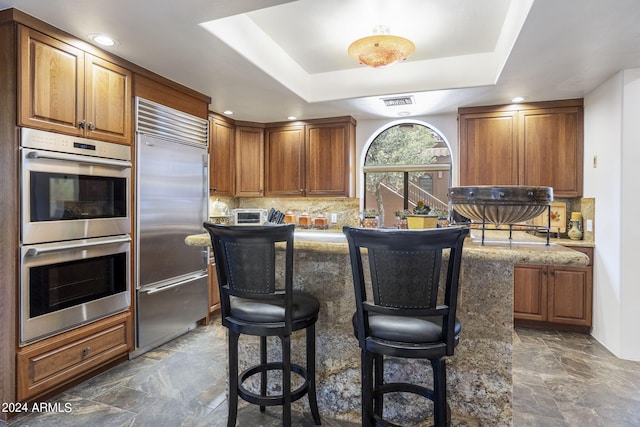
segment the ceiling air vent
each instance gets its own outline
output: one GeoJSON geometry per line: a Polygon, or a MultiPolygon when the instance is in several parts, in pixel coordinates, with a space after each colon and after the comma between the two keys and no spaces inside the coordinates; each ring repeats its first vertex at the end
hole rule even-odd
{"type": "Polygon", "coordinates": [[[401,97],[385,98],[382,99],[386,107],[403,106],[410,105],[414,104],[413,97],[414,96],[405,96],[401,97]]]}

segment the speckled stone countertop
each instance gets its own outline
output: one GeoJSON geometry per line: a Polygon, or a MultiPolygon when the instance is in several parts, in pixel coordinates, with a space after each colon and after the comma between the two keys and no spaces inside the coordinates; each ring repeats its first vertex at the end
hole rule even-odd
{"type": "MultiPolygon", "coordinates": [[[[546,245],[546,240],[526,233],[514,233],[511,241],[503,236],[488,236],[483,246],[479,238],[468,238],[464,246],[464,256],[478,259],[493,260],[500,259],[517,263],[543,264],[554,265],[588,265],[588,257],[580,252],[570,249],[569,246],[594,246],[588,242],[565,239],[551,239],[550,244],[546,245]]],[[[294,246],[296,251],[305,251],[331,253],[343,253],[348,254],[348,247],[344,235],[340,232],[334,232],[297,230],[295,234],[294,246]]],[[[210,238],[207,233],[188,236],[185,240],[185,244],[193,246],[211,246],[210,238]]]]}
{"type": "MultiPolygon", "coordinates": [[[[484,245],[474,237],[465,240],[460,281],[458,317],[462,325],[461,338],[453,356],[447,359],[448,398],[452,413],[452,425],[465,426],[512,426],[512,404],[513,382],[512,364],[513,336],[513,276],[514,264],[522,263],[566,265],[586,265],[589,259],[583,253],[555,243],[546,246],[546,239],[528,235],[515,235],[511,241],[489,235],[484,245]]],[[[295,238],[294,269],[294,287],[308,292],[317,297],[321,304],[316,332],[318,401],[321,414],[357,422],[360,418],[360,354],[357,341],[353,336],[351,318],[355,310],[350,262],[346,240],[340,231],[326,232],[297,230],[295,238]]],[[[420,425],[419,420],[429,415],[429,406],[421,402],[411,403],[412,411],[406,411],[407,403],[385,400],[385,413],[405,420],[402,424],[420,425]]],[[[417,378],[429,377],[422,361],[392,360],[384,371],[393,376],[417,378]]],[[[255,340],[240,341],[241,360],[254,360],[258,350],[255,340]]],[[[301,363],[304,359],[304,339],[295,335],[293,357],[301,363]]],[[[186,243],[190,245],[210,246],[209,234],[187,237],[186,243]]],[[[307,399],[301,399],[293,404],[308,412],[307,399]]],[[[279,348],[275,341],[271,347],[279,348]]]]}

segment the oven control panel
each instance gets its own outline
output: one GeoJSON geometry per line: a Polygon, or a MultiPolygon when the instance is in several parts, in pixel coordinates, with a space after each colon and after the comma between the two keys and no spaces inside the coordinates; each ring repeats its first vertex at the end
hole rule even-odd
{"type": "Polygon", "coordinates": [[[130,146],[83,138],[49,132],[28,128],[21,128],[21,147],[44,150],[82,155],[123,160],[131,160],[131,154],[130,146]]]}

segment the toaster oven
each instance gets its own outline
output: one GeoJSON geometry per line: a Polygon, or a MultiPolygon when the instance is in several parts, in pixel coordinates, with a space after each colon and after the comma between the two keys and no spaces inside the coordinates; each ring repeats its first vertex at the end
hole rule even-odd
{"type": "Polygon", "coordinates": [[[232,210],[232,223],[235,225],[245,225],[249,226],[256,225],[262,225],[267,222],[267,210],[258,208],[240,208],[232,210]]]}

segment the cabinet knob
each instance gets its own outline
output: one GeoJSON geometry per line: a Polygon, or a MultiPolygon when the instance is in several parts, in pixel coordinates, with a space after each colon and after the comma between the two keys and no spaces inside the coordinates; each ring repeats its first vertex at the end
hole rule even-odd
{"type": "Polygon", "coordinates": [[[89,354],[90,350],[90,347],[87,347],[82,350],[82,356],[85,357],[89,354]]]}
{"type": "Polygon", "coordinates": [[[86,128],[85,127],[85,122],[86,124],[85,120],[81,120],[78,124],[78,127],[82,129],[86,128]]]}
{"type": "Polygon", "coordinates": [[[95,125],[91,122],[89,122],[88,127],[90,131],[94,131],[95,129],[95,125]]]}

